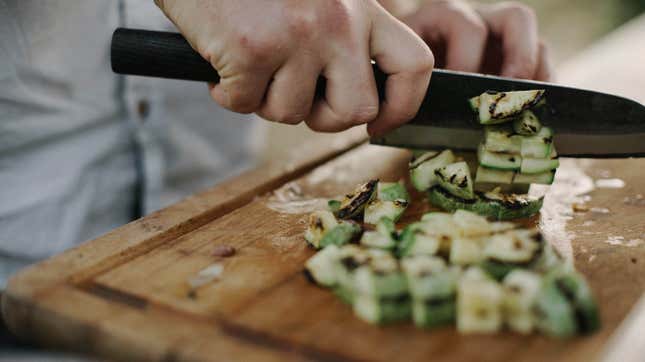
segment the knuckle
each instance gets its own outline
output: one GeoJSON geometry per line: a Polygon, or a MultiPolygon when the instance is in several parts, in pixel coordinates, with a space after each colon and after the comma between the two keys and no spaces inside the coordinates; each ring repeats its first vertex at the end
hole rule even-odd
{"type": "Polygon", "coordinates": [[[250,113],[255,112],[258,108],[258,102],[249,96],[237,91],[228,91],[228,103],[227,108],[235,112],[240,113],[250,113]]]}
{"type": "Polygon", "coordinates": [[[245,31],[240,31],[234,35],[234,41],[239,52],[239,61],[245,66],[249,68],[253,68],[258,65],[266,63],[273,56],[276,45],[266,37],[265,37],[245,31]]]}
{"type": "Polygon", "coordinates": [[[371,121],[377,117],[378,113],[378,106],[368,105],[370,106],[362,106],[341,115],[342,123],[348,126],[362,124],[367,123],[371,121]]]}
{"type": "Polygon", "coordinates": [[[317,29],[317,19],[316,15],[310,12],[300,11],[294,11],[288,13],[286,23],[287,28],[290,34],[291,35],[301,39],[310,39],[315,33],[317,29]]]}
{"type": "Polygon", "coordinates": [[[472,34],[480,39],[485,39],[487,38],[489,34],[489,30],[485,23],[480,19],[478,17],[476,21],[471,21],[470,24],[470,28],[469,30],[472,34]]]}
{"type": "Polygon", "coordinates": [[[435,64],[435,59],[434,55],[430,49],[426,45],[422,50],[419,55],[414,58],[415,62],[413,66],[413,71],[416,73],[427,73],[431,72],[434,68],[435,64]]]}
{"type": "Polygon", "coordinates": [[[307,115],[303,113],[289,112],[277,112],[272,118],[272,120],[281,123],[292,125],[296,125],[300,123],[305,119],[307,115]]]}
{"type": "Polygon", "coordinates": [[[524,4],[516,2],[507,3],[506,10],[509,15],[513,16],[525,21],[531,21],[536,20],[537,16],[534,9],[524,4]]]}

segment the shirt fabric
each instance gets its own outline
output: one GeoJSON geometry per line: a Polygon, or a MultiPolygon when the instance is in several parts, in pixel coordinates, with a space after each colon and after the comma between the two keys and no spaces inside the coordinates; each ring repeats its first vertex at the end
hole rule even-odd
{"type": "Polygon", "coordinates": [[[96,0],[0,0],[0,290],[4,287],[8,275],[28,264],[47,257],[106,232],[249,167],[261,132],[256,120],[224,110],[211,101],[205,83],[118,76],[112,73],[109,64],[109,45],[113,30],[118,26],[176,31],[151,1],[131,0],[114,1],[96,0]]]}

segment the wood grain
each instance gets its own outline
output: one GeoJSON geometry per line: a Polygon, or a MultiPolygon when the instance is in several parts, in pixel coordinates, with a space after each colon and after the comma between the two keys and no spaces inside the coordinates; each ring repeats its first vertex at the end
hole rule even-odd
{"type": "MultiPolygon", "coordinates": [[[[121,360],[242,360],[246,361],[297,360],[388,360],[491,361],[587,361],[601,358],[608,342],[645,290],[645,242],[645,160],[565,160],[540,219],[524,220],[529,224],[539,224],[549,240],[572,257],[578,269],[589,279],[601,308],[602,330],[591,336],[562,341],[536,336],[522,337],[503,332],[502,336],[459,336],[452,327],[423,332],[407,323],[384,327],[372,327],[356,319],[350,309],[327,292],[307,282],[301,273],[304,260],[312,254],[301,237],[308,210],[320,207],[322,199],[343,194],[357,183],[374,177],[391,182],[405,176],[409,152],[360,144],[365,136],[356,132],[340,138],[336,144],[316,144],[288,161],[255,170],[34,266],[12,277],[1,304],[8,326],[19,335],[46,345],[75,350],[121,360]],[[573,213],[566,194],[580,187],[576,181],[618,177],[626,184],[620,188],[595,188],[580,198],[589,211],[573,213]],[[218,262],[225,267],[220,279],[194,289],[186,282],[203,268],[218,262]],[[222,245],[234,246],[237,254],[226,259],[212,255],[215,248],[222,245]]],[[[414,194],[415,201],[402,222],[408,222],[429,209],[421,194],[414,194]]]]}

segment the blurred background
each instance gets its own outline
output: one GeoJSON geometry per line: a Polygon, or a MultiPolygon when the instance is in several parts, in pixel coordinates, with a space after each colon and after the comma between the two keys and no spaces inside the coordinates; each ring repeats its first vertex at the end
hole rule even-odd
{"type": "MultiPolygon", "coordinates": [[[[531,6],[536,10],[540,23],[540,28],[542,36],[550,46],[552,56],[557,67],[601,38],[623,24],[645,12],[645,0],[522,0],[521,2],[531,6]]],[[[316,134],[310,131],[303,125],[297,127],[272,124],[266,125],[268,132],[260,161],[268,161],[277,157],[285,156],[289,151],[293,147],[307,142],[314,138],[334,137],[333,136],[316,134]]],[[[495,3],[499,0],[477,0],[481,3],[495,3]]]]}

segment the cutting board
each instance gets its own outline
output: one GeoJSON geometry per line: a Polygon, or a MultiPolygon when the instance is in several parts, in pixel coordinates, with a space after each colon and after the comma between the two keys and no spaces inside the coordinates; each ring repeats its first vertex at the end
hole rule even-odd
{"type": "MultiPolygon", "coordinates": [[[[3,297],[3,314],[9,327],[21,337],[46,345],[122,360],[234,360],[247,361],[326,360],[551,361],[587,361],[601,358],[607,349],[628,337],[617,331],[629,330],[623,322],[640,317],[636,304],[645,288],[645,160],[564,160],[553,187],[549,190],[541,216],[524,222],[540,227],[550,241],[586,276],[599,302],[603,328],[590,336],[561,341],[538,336],[520,336],[505,332],[491,336],[475,335],[461,336],[451,326],[425,332],[405,323],[382,327],[371,326],[359,320],[330,293],[309,283],[302,273],[304,261],[314,253],[302,239],[308,212],[324,206],[324,199],[346,193],[358,183],[375,177],[387,182],[406,178],[408,151],[366,145],[359,130],[320,144],[307,145],[286,161],[256,169],[36,265],[13,277],[3,297]],[[219,278],[196,288],[190,285],[199,272],[216,263],[224,267],[219,278]],[[220,245],[235,247],[235,255],[228,257],[214,255],[220,245]]],[[[410,221],[430,209],[422,194],[414,194],[415,200],[402,222],[410,221]]],[[[634,353],[641,347],[634,343],[623,353],[634,353]]]]}

